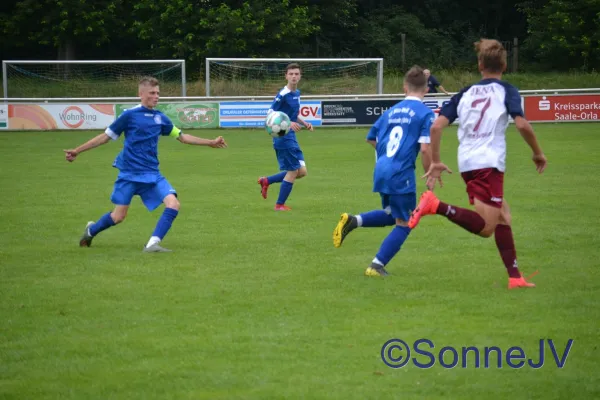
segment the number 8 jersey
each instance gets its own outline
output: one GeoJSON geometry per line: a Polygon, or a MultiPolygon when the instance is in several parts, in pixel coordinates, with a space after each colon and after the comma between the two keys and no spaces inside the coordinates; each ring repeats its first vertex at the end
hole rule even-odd
{"type": "Polygon", "coordinates": [[[415,163],[419,153],[421,143],[430,143],[430,128],[434,119],[434,115],[431,109],[422,103],[418,97],[407,96],[406,98],[389,109],[377,120],[367,135],[367,140],[376,140],[377,160],[375,167],[373,191],[390,195],[416,193],[415,163]]]}
{"type": "Polygon", "coordinates": [[[509,117],[524,116],[521,104],[521,98],[516,88],[506,82],[496,79],[485,79],[474,85],[465,88],[451,98],[450,102],[442,107],[440,114],[446,117],[451,123],[457,119],[459,123],[458,132],[459,145],[458,150],[458,166],[460,172],[464,172],[487,168],[495,168],[502,172],[505,172],[506,154],[506,138],[505,134],[509,121],[509,117]]]}

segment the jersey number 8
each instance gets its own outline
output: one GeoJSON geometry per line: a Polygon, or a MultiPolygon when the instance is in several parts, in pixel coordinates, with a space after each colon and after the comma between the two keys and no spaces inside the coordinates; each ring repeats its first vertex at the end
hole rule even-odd
{"type": "Polygon", "coordinates": [[[401,126],[397,126],[392,129],[389,135],[387,146],[387,155],[390,159],[395,155],[399,148],[400,144],[403,134],[403,130],[401,126]]]}

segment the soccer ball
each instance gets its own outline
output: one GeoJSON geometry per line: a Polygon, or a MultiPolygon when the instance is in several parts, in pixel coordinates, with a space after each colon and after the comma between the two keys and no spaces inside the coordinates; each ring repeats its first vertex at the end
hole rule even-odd
{"type": "Polygon", "coordinates": [[[273,111],[268,114],[265,123],[265,128],[268,134],[274,137],[282,137],[286,135],[289,131],[291,126],[291,121],[287,114],[279,111],[273,111]]]}

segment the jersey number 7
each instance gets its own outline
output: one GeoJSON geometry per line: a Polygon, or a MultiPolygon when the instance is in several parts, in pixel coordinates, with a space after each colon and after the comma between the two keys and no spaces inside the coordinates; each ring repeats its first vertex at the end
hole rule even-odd
{"type": "Polygon", "coordinates": [[[491,104],[491,97],[487,97],[485,98],[478,99],[473,101],[471,105],[472,108],[476,108],[479,104],[483,103],[483,108],[481,109],[481,113],[479,118],[473,130],[475,132],[477,132],[479,128],[484,117],[485,113],[490,106],[491,104]]]}

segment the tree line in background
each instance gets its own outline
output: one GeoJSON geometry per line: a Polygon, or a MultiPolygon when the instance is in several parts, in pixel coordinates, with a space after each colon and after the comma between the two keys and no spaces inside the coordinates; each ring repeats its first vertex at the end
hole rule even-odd
{"type": "Polygon", "coordinates": [[[147,59],[184,58],[191,71],[200,71],[205,57],[384,57],[386,69],[401,69],[403,62],[407,65],[418,64],[436,69],[473,68],[473,42],[482,36],[509,42],[518,37],[520,69],[533,71],[560,70],[592,71],[600,68],[600,0],[565,1],[561,0],[490,0],[483,2],[460,0],[423,0],[419,2],[404,0],[262,0],[243,1],[227,0],[172,0],[166,2],[151,0],[138,0],[131,2],[124,0],[23,0],[3,2],[0,6],[0,30],[3,36],[1,48],[2,59],[147,59]],[[401,37],[405,34],[405,58],[402,57],[401,37]]]}

